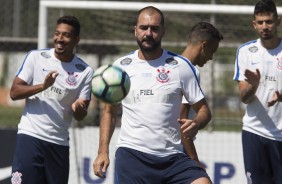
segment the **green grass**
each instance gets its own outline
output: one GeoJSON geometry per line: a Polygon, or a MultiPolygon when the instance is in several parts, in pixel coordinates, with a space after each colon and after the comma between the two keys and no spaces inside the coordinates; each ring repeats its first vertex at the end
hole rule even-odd
{"type": "Polygon", "coordinates": [[[20,120],[23,108],[24,107],[15,107],[1,106],[0,104],[0,127],[17,127],[18,124],[20,120]]]}
{"type": "MultiPolygon", "coordinates": [[[[233,113],[224,109],[218,110],[218,108],[214,114],[212,122],[205,128],[205,130],[218,131],[241,131],[242,125],[242,112],[239,112],[233,113]]],[[[0,104],[0,127],[9,127],[16,128],[20,120],[23,107],[15,107],[1,106],[0,104]]],[[[89,117],[84,120],[80,123],[83,125],[76,125],[79,126],[85,125],[89,126],[93,125],[93,117],[89,117]]]]}
{"type": "Polygon", "coordinates": [[[237,121],[230,121],[221,119],[218,119],[214,120],[213,124],[209,125],[211,126],[210,129],[214,131],[235,131],[237,132],[242,130],[242,123],[237,121]],[[223,122],[225,123],[222,123],[223,122]]]}

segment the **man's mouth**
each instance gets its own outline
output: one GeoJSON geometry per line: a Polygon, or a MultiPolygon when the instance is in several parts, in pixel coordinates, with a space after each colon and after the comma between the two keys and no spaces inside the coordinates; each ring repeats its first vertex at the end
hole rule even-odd
{"type": "Polygon", "coordinates": [[[62,49],[66,46],[65,45],[61,43],[57,43],[56,45],[57,49],[62,49]]]}

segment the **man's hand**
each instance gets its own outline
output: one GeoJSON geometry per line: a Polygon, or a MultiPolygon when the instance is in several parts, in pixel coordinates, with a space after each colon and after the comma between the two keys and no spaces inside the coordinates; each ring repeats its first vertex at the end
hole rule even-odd
{"type": "Polygon", "coordinates": [[[55,71],[50,71],[52,72],[49,72],[45,78],[44,83],[42,85],[42,90],[44,90],[48,88],[53,85],[56,79],[56,78],[59,74],[59,73],[55,71]]]}
{"type": "Polygon", "coordinates": [[[108,167],[110,163],[109,157],[108,154],[104,154],[100,153],[97,157],[93,164],[93,170],[95,175],[99,177],[104,178],[106,177],[106,172],[108,167]]]}
{"type": "Polygon", "coordinates": [[[72,105],[71,107],[73,111],[73,116],[77,121],[81,121],[82,120],[86,117],[87,113],[87,111],[90,100],[82,99],[77,99],[72,105]]]}
{"type": "Polygon", "coordinates": [[[193,139],[196,135],[198,132],[198,128],[197,123],[190,119],[178,119],[177,121],[180,123],[181,127],[180,126],[182,133],[183,137],[187,139],[193,139]]]}
{"type": "Polygon", "coordinates": [[[245,81],[239,81],[239,91],[241,99],[243,103],[247,104],[251,102],[256,98],[255,94],[259,85],[261,76],[260,73],[261,72],[257,69],[256,68],[256,72],[253,72],[247,69],[246,68],[244,75],[246,77],[245,81]]]}
{"type": "Polygon", "coordinates": [[[244,80],[254,87],[258,87],[258,86],[260,82],[261,74],[260,76],[260,72],[257,68],[256,71],[257,72],[253,72],[248,69],[246,69],[244,75],[247,78],[244,80]]]}
{"type": "Polygon", "coordinates": [[[275,91],[270,100],[269,102],[268,100],[268,107],[270,107],[274,105],[275,103],[279,101],[279,95],[280,95],[278,91],[275,91]]]}
{"type": "Polygon", "coordinates": [[[72,104],[72,108],[73,112],[76,112],[83,111],[87,110],[87,104],[88,104],[86,99],[78,99],[72,104]]]}

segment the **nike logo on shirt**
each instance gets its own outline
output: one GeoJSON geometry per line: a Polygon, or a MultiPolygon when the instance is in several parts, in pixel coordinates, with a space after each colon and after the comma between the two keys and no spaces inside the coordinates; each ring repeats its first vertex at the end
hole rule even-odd
{"type": "Polygon", "coordinates": [[[259,63],[260,62],[251,62],[252,65],[255,65],[259,63]]]}

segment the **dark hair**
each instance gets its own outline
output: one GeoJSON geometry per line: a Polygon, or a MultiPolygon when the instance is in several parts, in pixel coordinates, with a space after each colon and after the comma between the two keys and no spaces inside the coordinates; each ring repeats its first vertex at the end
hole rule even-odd
{"type": "Polygon", "coordinates": [[[277,18],[278,16],[275,2],[272,0],[262,0],[258,1],[255,5],[254,12],[254,16],[258,14],[265,13],[273,13],[274,17],[277,18]]]}
{"type": "Polygon", "coordinates": [[[223,39],[223,35],[219,32],[217,28],[215,28],[212,24],[205,22],[199,22],[191,28],[189,35],[189,42],[193,42],[209,40],[213,38],[214,39],[218,41],[220,41],[223,39]]]}
{"type": "Polygon", "coordinates": [[[145,7],[140,10],[139,9],[138,15],[136,20],[136,24],[138,23],[138,19],[140,15],[143,11],[149,11],[150,13],[157,12],[161,17],[161,22],[160,22],[163,27],[164,25],[164,16],[162,12],[162,11],[157,8],[153,6],[149,6],[145,7]]]}
{"type": "Polygon", "coordinates": [[[60,24],[67,24],[73,27],[74,29],[74,34],[75,36],[79,36],[80,34],[80,24],[78,19],[74,16],[68,15],[67,15],[60,17],[57,21],[57,25],[60,24]]]}

